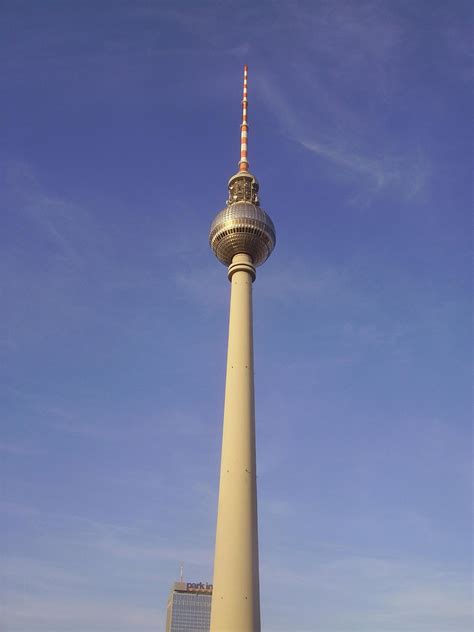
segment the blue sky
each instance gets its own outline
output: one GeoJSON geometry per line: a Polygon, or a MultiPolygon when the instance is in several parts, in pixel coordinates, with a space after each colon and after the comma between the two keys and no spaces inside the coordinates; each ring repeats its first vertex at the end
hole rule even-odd
{"type": "Polygon", "coordinates": [[[1,410],[0,475],[2,486],[0,544],[2,552],[0,629],[10,632],[150,632],[163,629],[167,594],[183,560],[188,581],[211,580],[223,401],[229,289],[225,269],[213,256],[207,244],[209,224],[225,203],[227,180],[238,167],[242,66],[249,63],[250,167],[260,181],[262,204],[276,224],[278,245],[254,284],[261,590],[263,632],[466,632],[471,628],[470,371],[472,87],[470,2],[405,1],[183,2],[40,2],[4,1],[0,9],[1,136],[0,155],[1,410]]]}

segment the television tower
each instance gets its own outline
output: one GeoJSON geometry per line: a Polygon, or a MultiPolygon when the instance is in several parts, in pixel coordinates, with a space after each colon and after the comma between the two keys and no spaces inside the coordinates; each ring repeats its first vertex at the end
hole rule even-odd
{"type": "Polygon", "coordinates": [[[210,632],[260,632],[260,615],[255,430],[252,305],[252,284],[256,277],[256,267],[264,263],[273,250],[276,240],[274,226],[270,218],[260,206],[258,195],[259,185],[257,180],[249,171],[247,152],[248,117],[247,80],[248,68],[244,65],[240,159],[238,173],[231,177],[228,183],[229,194],[226,207],[217,214],[211,226],[209,240],[211,248],[218,259],[228,267],[228,278],[231,283],[230,312],[220,477],[214,565],[213,591],[210,632]]]}

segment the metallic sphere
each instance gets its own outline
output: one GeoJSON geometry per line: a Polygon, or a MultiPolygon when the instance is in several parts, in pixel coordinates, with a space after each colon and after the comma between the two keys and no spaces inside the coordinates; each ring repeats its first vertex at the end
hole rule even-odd
{"type": "Polygon", "coordinates": [[[234,256],[238,254],[246,254],[251,255],[254,267],[264,263],[271,253],[276,243],[275,229],[272,221],[265,211],[255,204],[247,201],[241,201],[230,204],[218,213],[211,225],[209,240],[210,245],[217,258],[225,265],[230,265],[234,256]]]}

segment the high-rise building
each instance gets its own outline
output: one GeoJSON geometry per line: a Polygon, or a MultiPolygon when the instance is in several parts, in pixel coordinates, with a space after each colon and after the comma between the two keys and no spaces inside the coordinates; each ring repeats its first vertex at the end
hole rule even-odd
{"type": "Polygon", "coordinates": [[[174,583],[169,595],[167,607],[166,632],[209,632],[210,628],[210,618],[212,594],[212,584],[204,583],[192,583],[179,581],[174,583]]]}
{"type": "Polygon", "coordinates": [[[216,257],[228,267],[228,278],[231,284],[230,312],[223,431],[214,565],[213,594],[211,613],[211,632],[260,632],[260,612],[257,509],[255,427],[252,305],[252,284],[256,277],[256,267],[264,263],[273,250],[276,240],[273,222],[260,206],[258,194],[260,184],[250,172],[247,154],[248,123],[247,118],[247,66],[245,66],[242,108],[241,141],[241,154],[238,173],[231,177],[228,183],[228,197],[226,207],[217,214],[211,226],[209,240],[216,257]]]}

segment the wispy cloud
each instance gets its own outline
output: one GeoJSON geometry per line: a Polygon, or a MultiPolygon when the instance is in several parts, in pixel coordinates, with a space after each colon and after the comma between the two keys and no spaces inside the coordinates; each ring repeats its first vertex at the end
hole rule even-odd
{"type": "Polygon", "coordinates": [[[379,346],[383,344],[385,353],[390,350],[400,354],[404,348],[404,344],[408,334],[407,330],[398,323],[391,323],[383,326],[370,322],[347,322],[343,324],[340,334],[342,345],[346,348],[358,349],[362,348],[369,349],[374,346],[379,346]]]}
{"type": "MultiPolygon", "coordinates": [[[[310,300],[328,292],[340,290],[345,275],[342,269],[330,268],[326,267],[317,271],[312,270],[302,260],[292,259],[283,264],[275,262],[270,266],[266,267],[261,273],[263,280],[258,287],[259,296],[272,301],[292,302],[296,296],[302,299],[310,300]]],[[[177,272],[175,277],[177,286],[191,299],[213,310],[216,306],[223,307],[227,305],[229,300],[229,292],[225,291],[228,287],[225,268],[212,261],[207,267],[177,272]],[[206,278],[206,284],[202,283],[202,278],[206,278]]],[[[261,271],[257,270],[257,278],[261,271]]]]}
{"type": "MultiPolygon", "coordinates": [[[[73,546],[82,551],[85,556],[100,555],[102,560],[123,559],[146,563],[148,569],[159,561],[171,561],[186,559],[188,563],[196,565],[207,565],[212,558],[212,551],[201,544],[197,535],[194,541],[188,537],[186,543],[177,544],[175,539],[160,532],[160,526],[150,521],[113,522],[87,518],[79,515],[41,512],[41,520],[46,529],[41,538],[46,549],[50,548],[53,541],[57,551],[73,546]]],[[[22,556],[22,569],[31,566],[37,574],[55,566],[50,561],[45,564],[37,558],[29,558],[22,556]]],[[[6,567],[8,574],[16,573],[15,559],[7,555],[5,559],[10,561],[6,567]]],[[[32,507],[31,514],[40,515],[32,507]]],[[[21,515],[28,512],[13,512],[21,515]]]]}
{"type": "Polygon", "coordinates": [[[226,278],[225,267],[217,265],[217,262],[211,261],[209,265],[198,268],[183,267],[175,273],[175,281],[178,292],[182,292],[186,296],[209,310],[215,309],[216,305],[223,307],[228,303],[228,295],[224,290],[226,278]],[[203,284],[203,279],[207,280],[203,284]]]}
{"type": "Polygon", "coordinates": [[[38,597],[15,593],[8,593],[4,596],[3,619],[10,630],[26,630],[29,626],[34,625],[36,629],[46,629],[52,632],[61,632],[66,629],[76,632],[84,632],[84,630],[114,630],[118,632],[132,629],[147,632],[155,630],[161,614],[159,609],[141,605],[124,604],[121,599],[107,600],[102,597],[90,597],[64,598],[59,601],[53,597],[38,597]]]}
{"type": "Polygon", "coordinates": [[[182,548],[160,542],[157,525],[147,525],[136,521],[131,525],[87,519],[83,517],[58,513],[48,514],[35,514],[35,521],[43,525],[37,536],[41,544],[40,549],[30,556],[6,551],[2,552],[2,567],[0,572],[2,587],[2,624],[13,630],[25,630],[32,626],[57,632],[67,629],[83,632],[87,630],[153,630],[163,618],[166,600],[164,593],[156,602],[155,591],[160,587],[168,587],[172,577],[169,569],[183,559],[199,567],[203,560],[207,562],[206,551],[189,545],[182,548]],[[103,586],[113,583],[114,587],[111,595],[103,586]],[[71,551],[80,557],[71,565],[71,551]],[[122,589],[126,590],[128,597],[125,602],[122,597],[122,589]],[[128,568],[125,580],[124,567],[128,568]]]}
{"type": "Polygon", "coordinates": [[[345,274],[343,270],[326,266],[316,270],[301,260],[293,259],[283,263],[274,262],[263,272],[264,278],[258,289],[260,295],[268,299],[291,303],[297,297],[301,299],[311,300],[332,292],[342,291],[345,274]]]}
{"type": "Polygon", "coordinates": [[[45,451],[37,447],[33,447],[23,443],[15,442],[10,442],[0,441],[0,453],[2,452],[6,454],[17,456],[32,456],[45,453],[43,452],[45,451]]]}
{"type": "Polygon", "coordinates": [[[88,420],[73,413],[62,409],[55,407],[44,409],[42,416],[46,419],[46,423],[51,427],[57,430],[94,439],[109,441],[117,441],[125,439],[129,435],[129,431],[121,428],[115,424],[111,425],[104,423],[103,419],[88,420]]]}
{"type": "Polygon", "coordinates": [[[6,515],[15,516],[24,516],[26,517],[38,515],[38,509],[32,505],[24,504],[18,502],[14,502],[0,501],[0,511],[6,515]]]}
{"type": "MultiPolygon", "coordinates": [[[[260,94],[269,109],[277,119],[282,133],[305,149],[327,162],[334,169],[333,174],[338,178],[350,178],[359,185],[364,184],[364,190],[357,195],[357,201],[363,200],[364,192],[375,194],[388,187],[392,187],[397,190],[398,194],[409,200],[421,193],[430,174],[431,168],[427,159],[420,147],[409,145],[402,150],[394,151],[384,146],[383,142],[369,144],[372,134],[364,138],[365,128],[358,120],[357,112],[344,113],[344,107],[340,105],[336,108],[331,101],[341,99],[334,94],[327,105],[331,113],[326,112],[324,116],[331,119],[324,124],[316,113],[313,119],[306,110],[311,109],[311,102],[319,99],[318,89],[305,92],[305,107],[301,112],[298,101],[289,101],[289,94],[285,93],[277,78],[266,72],[260,78],[260,94]],[[335,109],[340,111],[339,117],[332,115],[335,109]]],[[[324,107],[324,102],[315,106],[316,111],[324,107]]],[[[298,73],[292,79],[298,84],[298,73]]]]}
{"type": "MultiPolygon", "coordinates": [[[[317,595],[315,607],[310,608],[302,619],[307,625],[298,629],[305,632],[318,626],[331,631],[346,632],[356,629],[370,631],[398,632],[402,630],[420,630],[426,627],[436,632],[455,631],[464,632],[468,630],[471,622],[470,584],[469,577],[461,571],[451,571],[419,561],[407,561],[354,555],[334,558],[329,561],[311,562],[298,569],[289,569],[285,560],[286,569],[275,567],[263,568],[262,581],[267,590],[277,591],[284,590],[288,598],[293,592],[317,595]]],[[[284,618],[279,625],[274,614],[269,630],[285,630],[284,618]]],[[[280,613],[281,618],[289,615],[289,609],[280,613]]]]}
{"type": "Polygon", "coordinates": [[[78,572],[64,567],[64,565],[47,560],[9,555],[4,555],[2,559],[2,577],[7,584],[11,586],[14,583],[27,584],[30,590],[59,588],[69,585],[85,584],[86,578],[78,572]]]}
{"type": "Polygon", "coordinates": [[[70,265],[74,267],[84,265],[84,250],[87,254],[89,242],[95,237],[97,229],[90,214],[83,208],[59,196],[51,195],[44,190],[34,170],[27,162],[11,161],[2,165],[0,171],[8,198],[15,208],[15,212],[23,214],[24,218],[31,223],[31,227],[40,234],[52,251],[52,255],[61,261],[62,265],[70,265]]]}
{"type": "Polygon", "coordinates": [[[153,562],[161,560],[174,561],[184,559],[190,564],[201,565],[207,564],[212,558],[212,550],[199,547],[174,547],[154,545],[140,545],[116,539],[105,539],[96,543],[96,548],[102,552],[113,557],[139,561],[147,560],[153,562]]]}
{"type": "Polygon", "coordinates": [[[342,170],[359,175],[367,179],[374,193],[386,187],[395,186],[400,189],[403,185],[407,188],[405,195],[408,200],[421,191],[429,174],[429,168],[426,161],[412,161],[410,156],[409,164],[404,164],[407,157],[391,155],[382,155],[378,157],[373,157],[361,155],[352,152],[340,139],[336,139],[332,144],[326,144],[302,137],[294,138],[304,147],[315,154],[333,163],[342,170]]]}
{"type": "Polygon", "coordinates": [[[140,630],[150,632],[164,622],[166,594],[180,560],[185,560],[187,572],[198,572],[198,577],[209,576],[212,550],[202,544],[200,537],[181,539],[181,545],[177,542],[176,535],[160,536],[161,521],[150,523],[134,520],[132,524],[115,523],[64,514],[49,514],[41,513],[42,533],[39,537],[43,554],[38,551],[32,556],[3,553],[1,575],[2,589],[2,623],[12,630],[27,630],[28,626],[60,632],[65,629],[81,632],[96,630],[140,630]],[[71,567],[71,550],[78,557],[71,567]],[[128,596],[123,600],[123,590],[128,596]],[[112,592],[105,587],[112,586],[112,592]]]}

